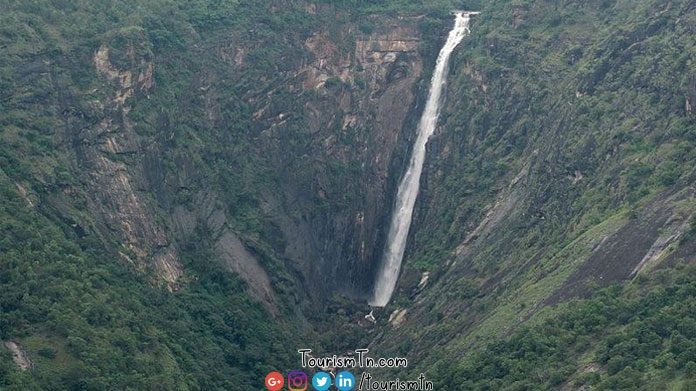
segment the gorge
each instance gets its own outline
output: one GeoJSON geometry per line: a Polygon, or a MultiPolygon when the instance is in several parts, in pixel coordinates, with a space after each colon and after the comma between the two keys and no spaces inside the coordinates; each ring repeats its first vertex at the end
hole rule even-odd
{"type": "Polygon", "coordinates": [[[370,369],[374,381],[426,377],[439,390],[575,390],[694,389],[696,385],[696,162],[696,5],[695,1],[321,0],[28,0],[0,2],[0,390],[104,390],[111,389],[260,390],[268,373],[302,369],[298,349],[311,349],[313,357],[342,357],[365,347],[373,357],[405,357],[409,367],[370,369]]]}

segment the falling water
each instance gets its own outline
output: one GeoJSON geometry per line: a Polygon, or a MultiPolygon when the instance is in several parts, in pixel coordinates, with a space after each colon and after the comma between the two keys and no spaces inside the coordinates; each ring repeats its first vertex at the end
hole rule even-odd
{"type": "Polygon", "coordinates": [[[408,168],[402,179],[398,189],[396,200],[382,261],[377,277],[373,294],[369,304],[374,307],[384,307],[389,302],[398,278],[404,253],[416,199],[418,194],[426,149],[426,143],[436,128],[439,112],[442,92],[445,85],[449,59],[451,54],[455,48],[469,32],[469,21],[474,12],[457,12],[454,28],[450,31],[447,41],[440,51],[432,78],[428,99],[418,127],[418,133],[408,168]]]}

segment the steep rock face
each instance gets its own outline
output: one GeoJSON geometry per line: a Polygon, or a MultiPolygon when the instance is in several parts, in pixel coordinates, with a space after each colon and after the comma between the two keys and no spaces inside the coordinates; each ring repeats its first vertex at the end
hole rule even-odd
{"type": "MultiPolygon", "coordinates": [[[[347,20],[328,29],[322,25],[308,32],[288,34],[275,73],[267,72],[252,80],[264,43],[233,30],[203,40],[186,49],[199,52],[200,63],[189,64],[191,70],[181,68],[173,55],[153,51],[149,39],[138,31],[119,32],[118,39],[106,39],[93,53],[92,62],[97,89],[66,91],[64,102],[65,143],[72,150],[74,170],[80,173],[81,183],[69,185],[51,197],[51,204],[82,236],[97,235],[105,245],[137,268],[151,268],[173,290],[186,281],[181,252],[198,246],[211,249],[216,260],[246,281],[250,294],[272,313],[278,314],[277,292],[299,282],[298,296],[314,297],[316,304],[324,293],[337,291],[357,298],[370,293],[373,272],[382,250],[381,226],[388,217],[395,181],[400,175],[408,145],[418,89],[423,72],[421,18],[373,16],[369,23],[378,26],[366,33],[347,20]],[[172,90],[172,85],[157,86],[158,71],[186,86],[183,90],[172,90]],[[87,204],[88,214],[80,212],[80,203],[87,204]],[[78,110],[69,106],[79,100],[78,110]],[[186,114],[177,113],[177,107],[185,109],[186,114]]],[[[334,11],[325,6],[306,9],[308,15],[334,11]]]]}
{"type": "Polygon", "coordinates": [[[150,58],[137,56],[131,43],[126,50],[126,56],[134,69],[120,69],[113,65],[110,59],[108,46],[101,45],[94,55],[94,70],[104,79],[105,99],[92,101],[90,115],[96,118],[96,122],[82,127],[72,126],[69,130],[76,157],[76,164],[82,172],[88,192],[88,206],[93,215],[98,218],[97,226],[104,238],[114,235],[122,241],[116,249],[123,259],[132,262],[138,267],[153,267],[159,276],[171,289],[175,289],[183,272],[178,260],[175,246],[168,237],[165,226],[157,219],[156,205],[148,201],[140,158],[144,153],[143,147],[134,132],[129,113],[134,100],[145,99],[154,86],[153,75],[154,64],[150,58]]]}
{"type": "Polygon", "coordinates": [[[307,54],[300,68],[291,72],[287,90],[300,96],[302,105],[293,112],[273,112],[272,103],[266,104],[254,114],[256,122],[271,123],[259,136],[264,148],[284,180],[282,187],[285,194],[279,201],[267,201],[271,204],[282,204],[291,215],[300,212],[302,217],[295,219],[284,217],[274,220],[291,247],[304,242],[304,250],[298,252],[289,247],[284,252],[295,261],[307,275],[321,275],[321,287],[328,290],[336,289],[352,296],[366,297],[372,286],[372,273],[381,252],[381,225],[390,212],[390,181],[400,174],[400,164],[394,164],[394,157],[403,155],[407,148],[405,140],[411,134],[406,126],[416,100],[416,86],[423,74],[423,61],[419,52],[421,37],[417,17],[391,18],[380,17],[377,23],[380,27],[368,34],[354,31],[354,26],[346,25],[333,32],[321,30],[313,33],[303,44],[307,54]],[[301,139],[289,142],[284,138],[298,125],[301,139]],[[298,231],[312,236],[298,239],[298,231]]]}
{"type": "Polygon", "coordinates": [[[3,346],[11,352],[13,360],[15,364],[20,370],[25,371],[33,369],[34,365],[22,347],[17,343],[13,341],[4,341],[3,346]]]}
{"type": "Polygon", "coordinates": [[[278,315],[278,310],[275,295],[271,284],[270,277],[255,255],[244,245],[236,233],[231,229],[223,207],[216,193],[202,191],[195,196],[196,201],[191,208],[179,205],[173,208],[172,217],[175,236],[180,243],[189,243],[196,235],[196,230],[202,230],[207,232],[208,239],[212,246],[216,257],[230,270],[247,282],[249,291],[252,297],[261,302],[271,314],[278,315]]]}
{"type": "Polygon", "coordinates": [[[351,289],[358,295],[363,295],[370,290],[372,271],[381,255],[380,227],[382,222],[391,213],[389,181],[393,175],[400,175],[398,168],[390,172],[390,164],[396,151],[403,153],[404,145],[398,145],[409,113],[415,101],[414,88],[422,73],[423,62],[418,55],[418,35],[413,26],[403,25],[403,21],[394,21],[387,25],[387,31],[375,33],[356,42],[355,65],[364,69],[353,77],[366,78],[366,91],[348,93],[342,92],[337,98],[339,102],[347,101],[353,103],[343,110],[343,119],[335,119],[341,126],[339,138],[348,136],[352,132],[358,132],[352,143],[342,146],[339,140],[325,139],[324,146],[329,148],[328,160],[335,157],[352,165],[354,183],[347,189],[334,186],[327,196],[330,202],[341,197],[341,193],[353,195],[354,199],[337,202],[346,204],[338,212],[338,216],[332,215],[322,219],[320,239],[328,246],[334,246],[325,257],[341,260],[333,266],[331,276],[335,277],[338,286],[351,289]]]}

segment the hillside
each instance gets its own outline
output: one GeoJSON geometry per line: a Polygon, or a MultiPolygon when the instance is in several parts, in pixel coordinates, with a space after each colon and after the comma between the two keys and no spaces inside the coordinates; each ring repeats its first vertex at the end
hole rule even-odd
{"type": "Polygon", "coordinates": [[[266,372],[296,368],[299,346],[331,354],[368,346],[383,356],[407,356],[412,364],[406,371],[380,371],[382,377],[428,374],[440,389],[690,389],[695,386],[694,264],[696,259],[696,4],[690,1],[475,2],[395,0],[379,2],[274,0],[252,1],[7,1],[0,3],[0,336],[30,362],[23,371],[10,349],[0,350],[0,389],[259,389],[266,372]],[[390,305],[375,311],[376,325],[365,320],[398,182],[408,160],[437,54],[453,22],[452,9],[478,9],[469,34],[453,54],[439,126],[430,141],[401,275],[390,305]]]}

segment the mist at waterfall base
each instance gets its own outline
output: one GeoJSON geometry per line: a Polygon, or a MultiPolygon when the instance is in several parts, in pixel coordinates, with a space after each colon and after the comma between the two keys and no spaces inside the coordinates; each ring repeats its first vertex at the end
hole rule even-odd
{"type": "Polygon", "coordinates": [[[450,32],[447,39],[438,56],[426,105],[419,123],[417,136],[407,170],[400,183],[393,211],[382,261],[376,277],[374,290],[371,298],[368,302],[371,307],[383,307],[387,305],[393,293],[400,271],[406,245],[416,199],[419,191],[420,181],[425,157],[427,141],[434,131],[438,120],[442,93],[445,86],[449,59],[453,51],[469,32],[470,16],[476,13],[462,12],[457,12],[454,28],[450,32]]]}

